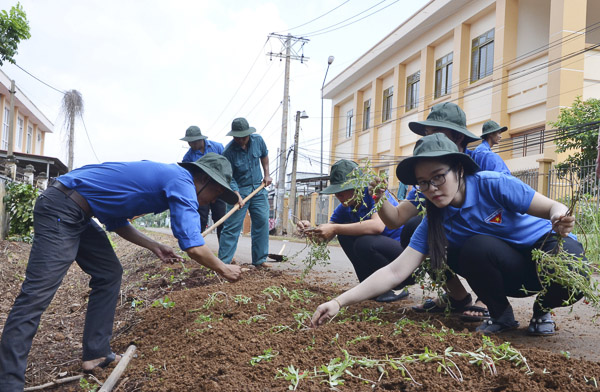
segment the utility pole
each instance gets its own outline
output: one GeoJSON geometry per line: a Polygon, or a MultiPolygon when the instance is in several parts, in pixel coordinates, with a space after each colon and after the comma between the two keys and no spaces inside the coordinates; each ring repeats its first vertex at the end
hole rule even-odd
{"type": "MultiPolygon", "coordinates": [[[[270,58],[274,57],[285,58],[285,68],[284,91],[283,103],[282,128],[280,149],[282,159],[287,152],[287,129],[288,113],[289,91],[289,81],[290,65],[291,59],[298,60],[302,63],[309,59],[303,55],[303,46],[310,40],[299,37],[295,37],[289,34],[287,36],[271,33],[268,38],[276,38],[280,40],[283,46],[284,50],[278,53],[270,52],[268,54],[270,58]],[[300,45],[299,49],[301,53],[293,48],[296,43],[300,45]]],[[[279,165],[279,178],[277,183],[276,202],[277,209],[276,212],[276,235],[283,235],[283,215],[285,195],[286,160],[281,159],[279,165]]]]}
{"type": "MultiPolygon", "coordinates": [[[[298,111],[296,113],[296,127],[294,137],[293,156],[291,184],[290,195],[288,205],[288,211],[290,207],[289,203],[293,203],[291,208],[293,216],[296,216],[296,183],[297,171],[298,149],[299,138],[300,120],[308,118],[308,116],[305,111],[302,112],[298,111]]],[[[294,224],[292,219],[288,219],[288,235],[292,234],[294,230],[294,224]]]]}
{"type": "Polygon", "coordinates": [[[6,165],[8,173],[7,173],[14,181],[16,177],[16,165],[17,161],[14,155],[14,150],[13,146],[14,142],[15,114],[15,100],[16,88],[15,81],[11,79],[10,103],[10,107],[9,130],[8,139],[7,156],[6,165]]]}

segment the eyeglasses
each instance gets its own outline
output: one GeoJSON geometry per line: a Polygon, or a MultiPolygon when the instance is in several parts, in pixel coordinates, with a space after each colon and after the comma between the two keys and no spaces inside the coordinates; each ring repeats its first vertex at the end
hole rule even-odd
{"type": "Polygon", "coordinates": [[[453,169],[451,168],[447,169],[444,173],[433,176],[431,179],[427,180],[418,181],[417,184],[420,188],[421,191],[426,191],[429,189],[430,185],[434,186],[438,188],[444,184],[445,184],[446,180],[446,175],[453,169]]]}

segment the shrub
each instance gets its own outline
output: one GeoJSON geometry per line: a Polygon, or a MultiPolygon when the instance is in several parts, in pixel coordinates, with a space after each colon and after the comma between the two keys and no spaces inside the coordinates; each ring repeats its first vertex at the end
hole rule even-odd
{"type": "Polygon", "coordinates": [[[9,217],[9,226],[8,239],[27,242],[31,242],[33,237],[33,211],[36,199],[38,195],[38,189],[29,184],[19,183],[14,182],[6,184],[6,194],[3,200],[5,204],[5,209],[9,217]]]}

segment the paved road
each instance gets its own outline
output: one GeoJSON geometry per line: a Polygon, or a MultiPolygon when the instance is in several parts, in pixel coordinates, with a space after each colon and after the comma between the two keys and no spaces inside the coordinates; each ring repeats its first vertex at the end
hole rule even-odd
{"type": "MultiPolygon", "coordinates": [[[[586,306],[582,301],[576,304],[571,314],[568,308],[555,309],[556,315],[555,319],[559,330],[555,336],[549,337],[530,337],[525,334],[525,328],[528,324],[534,299],[530,298],[511,298],[510,300],[515,312],[515,316],[522,328],[505,334],[506,338],[515,344],[525,346],[534,346],[558,352],[567,351],[574,357],[596,361],[600,361],[600,338],[599,325],[592,322],[592,318],[595,314],[590,306],[586,306]]],[[[327,266],[316,266],[308,276],[309,280],[316,278],[320,281],[330,281],[344,287],[352,287],[358,283],[357,279],[351,264],[339,246],[329,246],[331,261],[327,266]]],[[[271,237],[270,242],[270,253],[278,253],[285,243],[284,255],[294,259],[283,263],[273,263],[276,270],[288,270],[297,273],[303,270],[302,261],[305,257],[307,250],[304,242],[287,241],[271,237]]],[[[251,240],[249,236],[241,236],[235,257],[239,264],[251,264],[251,240]]],[[[410,289],[411,295],[405,302],[407,306],[421,304],[423,292],[414,286],[410,289]]],[[[217,234],[209,234],[206,239],[208,246],[216,252],[218,248],[217,234]]],[[[152,229],[165,233],[171,233],[170,229],[152,229]]],[[[476,326],[475,323],[468,326],[476,326]]],[[[467,283],[463,281],[467,288],[467,283]]]]}

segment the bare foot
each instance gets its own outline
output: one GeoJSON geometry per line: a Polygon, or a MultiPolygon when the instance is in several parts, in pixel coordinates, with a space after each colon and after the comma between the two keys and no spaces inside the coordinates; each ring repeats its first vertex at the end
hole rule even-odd
{"type": "Polygon", "coordinates": [[[114,353],[114,357],[111,361],[111,354],[107,357],[103,357],[92,360],[84,361],[82,363],[82,369],[85,371],[90,371],[98,367],[104,368],[110,364],[117,364],[121,360],[122,356],[114,353]]]}
{"type": "MultiPolygon", "coordinates": [[[[489,317],[489,314],[485,314],[488,312],[483,312],[485,311],[470,309],[472,310],[467,310],[463,312],[464,315],[474,317],[478,317],[482,318],[489,317]]],[[[471,306],[483,309],[487,311],[487,307],[482,301],[478,300],[471,306]]]]}

